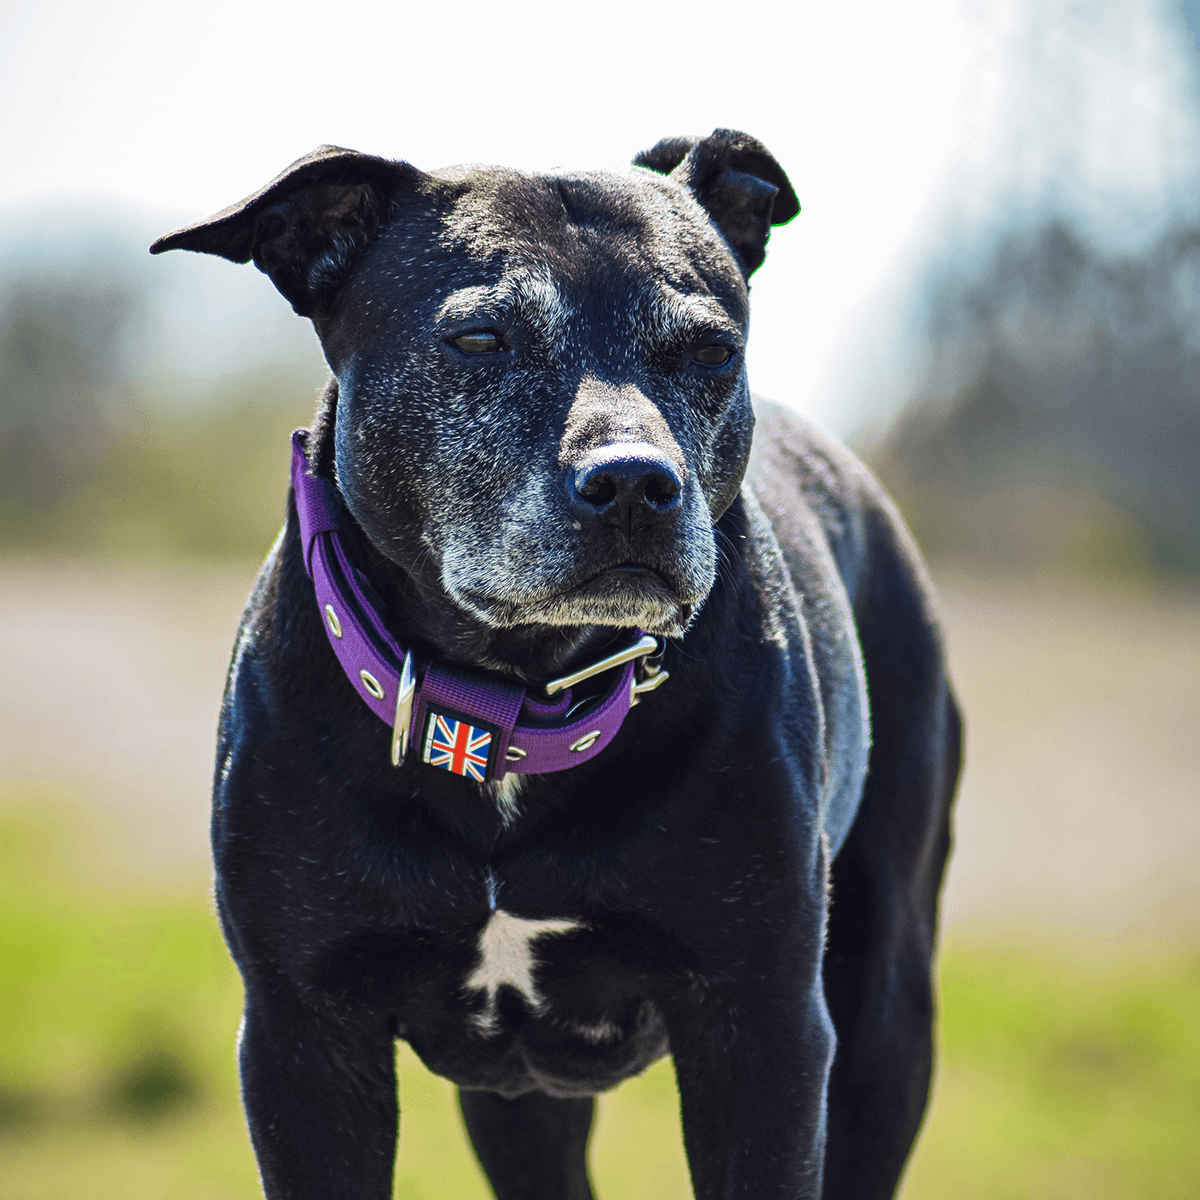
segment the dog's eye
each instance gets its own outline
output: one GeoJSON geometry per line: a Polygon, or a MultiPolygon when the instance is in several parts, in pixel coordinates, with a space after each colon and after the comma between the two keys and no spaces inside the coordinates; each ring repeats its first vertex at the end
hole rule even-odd
{"type": "Polygon", "coordinates": [[[693,355],[694,360],[706,366],[721,366],[727,363],[733,356],[733,352],[725,346],[717,344],[712,344],[696,350],[693,355]]]}
{"type": "Polygon", "coordinates": [[[470,354],[484,354],[500,351],[503,347],[500,338],[494,334],[486,332],[470,332],[451,339],[453,345],[464,352],[470,354]]]}

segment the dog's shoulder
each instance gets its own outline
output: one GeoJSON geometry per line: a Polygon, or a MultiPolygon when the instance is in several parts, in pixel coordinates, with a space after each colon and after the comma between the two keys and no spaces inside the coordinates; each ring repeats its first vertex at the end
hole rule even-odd
{"type": "Polygon", "coordinates": [[[761,401],[756,407],[755,451],[748,479],[772,526],[812,633],[818,657],[836,665],[840,646],[838,612],[851,614],[855,641],[872,690],[871,724],[877,742],[884,722],[902,727],[925,696],[946,690],[946,657],[939,602],[926,565],[895,504],[868,468],[838,439],[791,411],[761,401]]]}
{"type": "Polygon", "coordinates": [[[848,829],[857,801],[854,764],[865,766],[865,753],[872,737],[878,742],[884,724],[903,724],[902,708],[928,689],[944,687],[945,657],[935,591],[918,550],[895,505],[867,467],[835,437],[794,412],[758,400],[753,454],[747,481],[777,540],[810,637],[824,704],[829,762],[843,764],[841,789],[834,779],[827,822],[833,847],[848,829]],[[867,713],[866,686],[869,679],[872,694],[870,735],[861,731],[867,713]]]}
{"type": "Polygon", "coordinates": [[[864,466],[837,438],[796,412],[755,397],[756,424],[753,451],[747,479],[771,523],[799,592],[812,594],[814,558],[828,554],[852,602],[865,566],[867,512],[877,506],[876,490],[864,466]]]}
{"type": "Polygon", "coordinates": [[[795,411],[755,397],[756,424],[754,446],[747,478],[774,530],[798,591],[808,590],[804,576],[811,576],[813,554],[829,553],[853,609],[860,611],[868,588],[877,584],[881,575],[921,598],[933,622],[933,588],[920,553],[895,505],[868,467],[838,438],[795,411]]]}

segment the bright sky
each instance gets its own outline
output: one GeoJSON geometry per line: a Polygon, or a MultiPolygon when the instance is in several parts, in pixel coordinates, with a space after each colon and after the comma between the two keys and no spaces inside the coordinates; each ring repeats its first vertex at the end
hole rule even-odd
{"type": "Polygon", "coordinates": [[[114,201],[161,210],[165,226],[213,212],[254,189],[300,155],[325,140],[431,167],[467,160],[535,167],[620,165],[661,136],[731,126],[755,134],[776,154],[797,187],[803,214],[777,235],[756,284],[750,363],[753,385],[844,427],[869,387],[887,386],[912,313],[898,299],[929,255],[945,251],[949,229],[968,243],[1007,211],[1058,203],[1103,237],[1133,243],[1191,201],[1197,163],[1193,66],[1182,19],[1166,0],[1057,0],[798,2],[543,4],[522,0],[501,4],[311,3],[0,0],[0,211],[25,213],[48,201],[114,201]]]}

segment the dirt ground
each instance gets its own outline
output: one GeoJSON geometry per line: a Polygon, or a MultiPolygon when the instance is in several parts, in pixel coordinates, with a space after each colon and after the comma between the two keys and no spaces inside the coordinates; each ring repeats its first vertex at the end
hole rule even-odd
{"type": "MultiPolygon", "coordinates": [[[[945,897],[945,925],[950,930],[1066,933],[1120,942],[1194,941],[1200,926],[1200,597],[940,571],[954,681],[968,720],[967,768],[957,810],[955,851],[945,897]]],[[[37,793],[83,798],[114,830],[111,870],[190,884],[206,873],[208,793],[217,709],[232,638],[254,571],[246,569],[188,567],[128,569],[79,564],[0,562],[0,795],[37,793]]]]}
{"type": "Polygon", "coordinates": [[[940,578],[953,678],[967,721],[966,765],[955,821],[956,842],[944,902],[947,927],[1008,927],[1089,932],[1101,938],[1147,942],[1195,939],[1200,924],[1200,596],[1097,588],[1031,579],[987,579],[942,571],[940,578]]]}

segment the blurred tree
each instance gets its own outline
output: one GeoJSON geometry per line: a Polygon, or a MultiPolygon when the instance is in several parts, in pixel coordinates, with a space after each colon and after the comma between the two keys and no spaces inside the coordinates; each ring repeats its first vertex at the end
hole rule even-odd
{"type": "Polygon", "coordinates": [[[930,328],[932,352],[918,395],[870,456],[930,553],[1117,570],[1200,571],[1200,224],[1177,227],[1140,255],[1107,259],[1063,223],[1053,222],[1031,233],[1006,239],[979,275],[957,270],[937,287],[930,328]]]}
{"type": "Polygon", "coordinates": [[[282,517],[287,483],[289,430],[310,419],[326,370],[307,323],[294,317],[259,273],[216,270],[206,275],[201,261],[152,259],[145,251],[152,232],[127,212],[39,211],[0,230],[0,550],[143,558],[173,556],[257,558],[270,545],[282,517]],[[219,454],[198,452],[198,447],[221,447],[219,454]]]}
{"type": "Polygon", "coordinates": [[[36,526],[38,514],[53,510],[86,487],[113,438],[120,413],[129,401],[125,340],[141,306],[141,298],[129,284],[88,277],[44,279],[25,273],[7,282],[0,293],[0,541],[21,541],[23,528],[36,526]]]}

